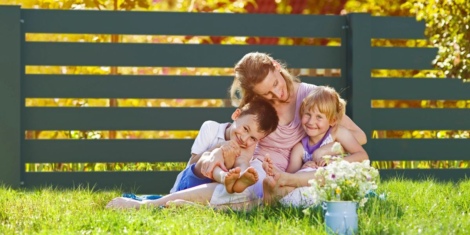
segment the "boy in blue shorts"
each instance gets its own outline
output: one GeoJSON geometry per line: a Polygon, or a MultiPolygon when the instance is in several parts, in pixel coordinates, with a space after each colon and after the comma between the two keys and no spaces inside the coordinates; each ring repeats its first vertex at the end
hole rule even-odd
{"type": "Polygon", "coordinates": [[[259,179],[256,170],[248,164],[253,154],[242,154],[248,150],[253,151],[258,141],[271,133],[277,128],[279,120],[276,111],[269,102],[259,99],[255,99],[241,108],[236,109],[232,115],[233,123],[219,123],[212,121],[207,121],[203,123],[192,147],[191,151],[192,155],[187,168],[178,175],[174,186],[169,193],[171,193],[215,181],[224,184],[227,192],[231,193],[235,192],[240,193],[253,184],[259,179]],[[212,173],[213,179],[206,177],[201,173],[201,169],[203,161],[198,160],[203,155],[222,155],[224,160],[224,166],[219,167],[215,167],[212,173]]]}

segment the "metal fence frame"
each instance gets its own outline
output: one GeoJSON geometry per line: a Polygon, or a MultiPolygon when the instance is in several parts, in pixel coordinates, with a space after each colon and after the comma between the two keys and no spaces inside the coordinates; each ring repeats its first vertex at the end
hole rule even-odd
{"type": "MultiPolygon", "coordinates": [[[[195,13],[80,11],[22,9],[17,6],[0,6],[0,107],[2,111],[0,118],[0,181],[9,186],[30,188],[48,184],[60,187],[72,187],[81,184],[89,184],[101,188],[121,187],[125,190],[137,191],[141,193],[167,193],[171,187],[178,172],[72,172],[26,173],[24,164],[33,162],[187,162],[192,140],[25,140],[25,130],[197,130],[204,120],[228,121],[232,108],[69,108],[25,107],[25,98],[228,98],[226,91],[232,81],[232,77],[190,76],[130,76],[110,75],[104,76],[86,75],[37,75],[25,74],[25,65],[135,66],[230,67],[248,51],[263,51],[287,62],[290,68],[312,68],[341,69],[341,78],[309,77],[301,78],[304,82],[332,86],[339,90],[346,89],[342,94],[348,101],[348,115],[368,134],[368,142],[365,146],[372,161],[409,160],[470,160],[468,140],[462,139],[371,139],[372,130],[467,130],[470,125],[470,109],[371,109],[371,99],[419,100],[470,100],[470,84],[453,79],[371,78],[371,69],[433,69],[431,62],[437,54],[437,48],[372,47],[371,40],[375,38],[396,39],[424,39],[425,24],[408,17],[375,17],[368,14],[349,14],[344,16],[195,13]],[[316,37],[341,39],[341,46],[219,45],[94,43],[30,42],[25,40],[25,33],[62,33],[174,35],[252,36],[267,37],[316,37]],[[141,22],[152,22],[152,27],[141,22]]],[[[381,169],[381,177],[387,178],[399,175],[415,179],[431,176],[440,179],[460,180],[470,175],[470,169],[381,169]]]]}

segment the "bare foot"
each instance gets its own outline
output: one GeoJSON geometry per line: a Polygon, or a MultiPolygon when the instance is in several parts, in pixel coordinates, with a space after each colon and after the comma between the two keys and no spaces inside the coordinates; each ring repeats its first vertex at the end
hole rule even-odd
{"type": "Polygon", "coordinates": [[[275,191],[277,183],[277,179],[278,180],[280,175],[279,174],[275,176],[269,175],[265,176],[267,177],[263,180],[263,200],[266,205],[270,205],[273,203],[274,199],[275,191]]]}
{"type": "Polygon", "coordinates": [[[239,179],[237,180],[233,186],[233,191],[237,193],[241,193],[242,192],[248,187],[254,184],[258,181],[258,174],[254,168],[252,167],[248,167],[241,175],[239,179]]]}
{"type": "Polygon", "coordinates": [[[240,147],[236,141],[232,140],[233,141],[229,141],[221,146],[222,154],[224,159],[224,163],[227,168],[228,169],[233,168],[237,156],[238,157],[240,154],[240,147]]]}
{"type": "Polygon", "coordinates": [[[276,187],[282,187],[287,186],[287,177],[289,173],[284,172],[279,169],[275,166],[273,165],[271,168],[271,175],[275,181],[276,187]]]}
{"type": "Polygon", "coordinates": [[[224,180],[224,184],[227,192],[231,194],[231,193],[235,192],[233,190],[234,185],[239,178],[240,176],[240,171],[241,171],[240,167],[235,167],[237,168],[230,169],[227,173],[224,180]]]}
{"type": "Polygon", "coordinates": [[[268,156],[270,155],[266,155],[262,164],[262,166],[268,176],[272,176],[273,174],[272,170],[273,168],[273,163],[270,157],[268,156]]]}

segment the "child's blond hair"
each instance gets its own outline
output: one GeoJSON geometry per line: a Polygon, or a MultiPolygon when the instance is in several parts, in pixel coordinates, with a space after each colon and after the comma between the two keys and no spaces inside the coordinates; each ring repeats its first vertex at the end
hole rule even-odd
{"type": "Polygon", "coordinates": [[[340,97],[334,88],[327,86],[317,86],[311,91],[307,97],[305,97],[300,107],[300,115],[303,115],[305,111],[309,111],[314,109],[316,107],[322,113],[326,116],[330,123],[334,122],[339,123],[345,114],[346,101],[340,97]]]}

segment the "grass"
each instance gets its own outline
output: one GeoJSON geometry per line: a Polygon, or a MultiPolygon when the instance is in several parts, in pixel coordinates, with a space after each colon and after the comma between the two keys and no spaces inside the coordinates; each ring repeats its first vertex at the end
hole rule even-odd
{"type": "MultiPolygon", "coordinates": [[[[207,208],[191,207],[160,209],[144,209],[137,211],[115,211],[103,209],[107,202],[121,193],[117,191],[95,191],[83,188],[71,190],[59,190],[48,188],[33,190],[15,190],[0,186],[0,234],[167,234],[311,234],[325,234],[321,209],[313,209],[311,215],[305,215],[298,209],[277,207],[256,209],[251,212],[227,212],[217,211],[207,208]]],[[[373,199],[368,202],[365,207],[358,210],[360,234],[470,234],[470,179],[455,183],[440,183],[432,180],[422,181],[414,181],[395,179],[380,183],[377,193],[386,193],[386,200],[373,199]]]]}

